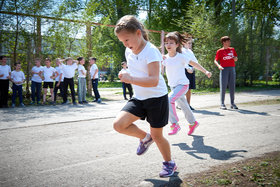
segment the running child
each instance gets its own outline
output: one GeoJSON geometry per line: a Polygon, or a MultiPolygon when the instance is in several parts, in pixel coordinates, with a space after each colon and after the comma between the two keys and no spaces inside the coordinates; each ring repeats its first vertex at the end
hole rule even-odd
{"type": "Polygon", "coordinates": [[[167,134],[174,135],[180,130],[179,119],[176,112],[175,100],[184,113],[185,117],[189,123],[189,130],[188,135],[191,135],[199,124],[196,120],[185,97],[185,95],[189,88],[189,81],[185,74],[185,69],[189,64],[204,73],[209,79],[212,74],[206,70],[198,63],[191,60],[192,59],[185,54],[182,54],[182,43],[187,39],[178,32],[171,32],[166,35],[164,39],[164,44],[168,54],[166,54],[164,58],[163,65],[166,69],[166,73],[168,81],[168,85],[170,86],[171,90],[169,94],[169,120],[171,123],[171,131],[167,134]]]}
{"type": "Polygon", "coordinates": [[[161,54],[155,46],[149,42],[147,33],[144,29],[144,27],[134,16],[128,15],[121,18],[117,23],[115,30],[115,34],[126,48],[125,54],[127,62],[129,68],[129,72],[120,72],[119,75],[121,82],[132,84],[134,91],[134,96],[123,108],[114,121],[114,129],[120,133],[139,138],[140,142],[139,146],[137,150],[137,155],[141,155],[145,153],[150,145],[155,142],[163,157],[163,169],[159,174],[160,177],[167,177],[172,176],[177,168],[175,162],[171,160],[171,154],[169,142],[163,136],[163,128],[168,122],[168,101],[167,88],[164,80],[161,74],[161,68],[160,64],[162,60],[161,54]],[[150,133],[143,131],[134,124],[134,122],[140,119],[146,119],[150,126],[150,133]]]}
{"type": "Polygon", "coordinates": [[[78,68],[78,100],[79,104],[84,104],[89,103],[86,100],[86,91],[87,93],[86,86],[86,77],[87,71],[86,71],[84,66],[85,62],[85,59],[82,57],[80,57],[77,59],[79,63],[78,68]]]}
{"type": "Polygon", "coordinates": [[[41,89],[43,77],[43,66],[42,68],[40,59],[35,59],[35,66],[32,68],[31,73],[32,74],[31,83],[32,101],[30,104],[32,105],[35,104],[35,95],[37,98],[37,104],[40,105],[41,95],[41,89]]]}
{"type": "Polygon", "coordinates": [[[21,65],[20,63],[16,63],[15,65],[15,69],[11,74],[11,80],[13,84],[12,88],[13,92],[12,97],[12,105],[13,109],[15,106],[15,102],[17,95],[18,95],[21,108],[26,106],[23,104],[22,87],[22,83],[23,84],[25,80],[25,76],[23,72],[21,70],[21,65]]]}
{"type": "Polygon", "coordinates": [[[62,59],[57,58],[56,61],[56,66],[55,68],[58,73],[58,75],[55,79],[54,94],[54,103],[56,103],[58,88],[60,91],[60,96],[63,97],[64,93],[64,75],[62,70],[59,66],[60,64],[60,60],[62,59]]]}
{"type": "Polygon", "coordinates": [[[43,72],[44,82],[43,86],[44,92],[43,99],[43,103],[44,105],[46,101],[47,89],[50,88],[51,98],[51,104],[54,104],[54,97],[53,88],[54,80],[58,75],[58,73],[55,68],[51,67],[51,60],[48,58],[46,58],[45,63],[46,66],[43,67],[43,72]]]}

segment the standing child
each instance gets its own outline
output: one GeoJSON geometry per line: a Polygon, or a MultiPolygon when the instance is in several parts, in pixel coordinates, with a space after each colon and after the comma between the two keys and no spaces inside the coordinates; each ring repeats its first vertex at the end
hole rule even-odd
{"type": "Polygon", "coordinates": [[[1,65],[0,66],[0,108],[7,108],[8,106],[8,95],[9,85],[9,81],[11,74],[11,70],[10,66],[6,64],[6,57],[4,56],[0,56],[1,65]]]}
{"type": "Polygon", "coordinates": [[[13,82],[12,91],[13,89],[12,100],[12,106],[14,109],[15,105],[15,100],[18,93],[20,105],[21,107],[25,107],[25,105],[23,103],[22,88],[22,84],[23,84],[25,80],[25,76],[23,72],[21,70],[21,65],[20,63],[16,63],[15,65],[15,69],[11,74],[11,81],[13,82]]]}
{"type": "Polygon", "coordinates": [[[70,87],[72,99],[72,101],[73,105],[77,105],[76,101],[75,100],[75,93],[74,84],[74,80],[73,78],[75,74],[75,70],[78,68],[77,63],[73,63],[73,59],[69,57],[66,60],[66,65],[61,63],[60,63],[59,67],[62,68],[64,75],[64,90],[63,103],[61,104],[66,104],[67,100],[67,96],[68,84],[70,87]]]}
{"type": "Polygon", "coordinates": [[[62,70],[59,66],[60,62],[60,60],[58,57],[56,60],[56,68],[55,68],[58,73],[58,75],[55,79],[54,97],[54,102],[56,103],[58,88],[60,91],[60,96],[63,97],[64,93],[64,75],[62,70]]]}
{"type": "Polygon", "coordinates": [[[180,127],[178,123],[179,119],[176,112],[175,101],[177,101],[179,106],[184,113],[185,117],[189,123],[189,130],[188,135],[191,135],[195,129],[199,125],[195,118],[191,110],[185,97],[185,95],[189,88],[189,81],[185,75],[185,70],[184,70],[187,66],[189,64],[204,73],[209,78],[211,77],[211,73],[206,70],[198,63],[191,60],[191,58],[183,54],[182,53],[182,43],[186,40],[185,37],[178,32],[171,32],[166,35],[164,39],[166,49],[168,53],[165,57],[163,64],[166,68],[166,73],[168,81],[168,85],[170,86],[171,90],[169,94],[169,120],[171,123],[171,130],[169,135],[173,135],[177,133],[180,129],[180,127]]]}
{"type": "Polygon", "coordinates": [[[50,88],[51,98],[51,104],[54,104],[54,99],[53,88],[54,80],[58,75],[58,73],[55,68],[51,67],[51,61],[48,57],[47,59],[46,57],[45,64],[47,66],[43,67],[43,72],[44,82],[43,86],[44,92],[43,99],[43,103],[44,105],[46,101],[47,89],[50,88]]]}
{"type": "MultiPolygon", "coordinates": [[[[132,88],[131,84],[128,84],[124,82],[122,82],[123,94],[125,100],[128,100],[126,96],[126,88],[128,89],[129,93],[130,100],[132,98],[133,94],[132,88]]],[[[121,71],[128,71],[127,63],[126,62],[122,62],[122,67],[123,67],[121,71]]]]}
{"type": "Polygon", "coordinates": [[[163,128],[168,122],[168,103],[167,88],[163,78],[160,72],[162,58],[158,49],[148,41],[148,35],[144,29],[144,26],[133,16],[128,15],[121,18],[118,22],[115,29],[115,33],[118,38],[126,48],[125,54],[129,69],[129,73],[121,72],[119,73],[119,77],[122,83],[123,82],[132,84],[134,91],[134,97],[130,100],[127,103],[114,121],[114,129],[120,133],[139,138],[140,142],[139,146],[137,150],[137,155],[141,155],[145,153],[150,145],[155,142],[163,157],[163,170],[159,173],[160,177],[165,177],[172,176],[177,168],[175,162],[171,160],[171,154],[169,142],[163,136],[163,128]],[[146,119],[150,126],[150,133],[147,133],[136,126],[134,122],[140,119],[146,119]]]}
{"type": "Polygon", "coordinates": [[[227,86],[229,87],[230,95],[231,109],[238,109],[234,101],[235,99],[235,80],[236,78],[235,63],[238,59],[237,54],[234,48],[230,47],[231,43],[230,38],[227,36],[223,36],[220,40],[223,46],[224,47],[218,50],[217,49],[216,56],[214,62],[220,71],[220,80],[219,78],[220,84],[220,100],[221,104],[220,109],[225,110],[227,109],[224,103],[227,86]],[[218,62],[219,60],[220,64],[218,62]]]}
{"type": "Polygon", "coordinates": [[[96,64],[96,61],[97,59],[93,57],[91,57],[89,63],[90,61],[91,69],[90,67],[90,72],[92,83],[93,91],[95,96],[95,100],[92,102],[96,102],[101,103],[101,100],[100,95],[98,89],[98,81],[99,77],[98,72],[98,68],[96,64]]]}
{"type": "Polygon", "coordinates": [[[43,76],[42,74],[43,72],[43,66],[42,68],[40,59],[35,59],[35,66],[33,67],[31,71],[32,75],[31,81],[32,81],[31,85],[32,99],[31,105],[35,104],[35,94],[37,98],[37,104],[40,105],[41,93],[42,80],[43,76]]]}
{"type": "Polygon", "coordinates": [[[86,71],[84,66],[85,62],[84,58],[82,57],[80,57],[77,59],[79,63],[78,68],[78,98],[79,104],[84,104],[89,103],[86,100],[86,92],[87,94],[86,85],[86,75],[87,71],[86,71]]]}

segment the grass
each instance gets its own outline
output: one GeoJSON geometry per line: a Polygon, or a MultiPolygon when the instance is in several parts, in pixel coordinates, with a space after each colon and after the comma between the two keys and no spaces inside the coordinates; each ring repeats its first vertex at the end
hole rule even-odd
{"type": "Polygon", "coordinates": [[[251,186],[280,186],[280,152],[278,151],[276,152],[269,153],[260,157],[252,158],[245,160],[233,163],[213,167],[209,170],[199,173],[195,174],[191,174],[184,177],[183,182],[179,185],[184,187],[189,186],[240,186],[244,187],[251,186]]]}

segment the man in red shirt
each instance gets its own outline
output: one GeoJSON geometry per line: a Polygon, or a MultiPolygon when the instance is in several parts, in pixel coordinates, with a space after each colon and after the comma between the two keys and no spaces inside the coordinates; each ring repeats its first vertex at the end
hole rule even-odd
{"type": "Polygon", "coordinates": [[[231,43],[230,39],[228,36],[224,36],[221,38],[221,42],[223,46],[224,47],[218,50],[217,51],[216,56],[214,62],[219,69],[220,71],[220,91],[221,109],[225,110],[227,109],[224,103],[226,89],[228,85],[229,87],[230,94],[231,108],[234,109],[238,109],[234,102],[235,84],[236,75],[235,68],[235,63],[238,59],[237,54],[234,48],[230,47],[231,43]],[[220,64],[218,62],[219,60],[220,64]]]}

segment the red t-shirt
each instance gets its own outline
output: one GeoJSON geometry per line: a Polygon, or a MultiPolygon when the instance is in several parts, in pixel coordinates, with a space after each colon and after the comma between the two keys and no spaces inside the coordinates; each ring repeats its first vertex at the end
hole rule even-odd
{"type": "Polygon", "coordinates": [[[235,67],[235,62],[233,58],[233,57],[237,57],[237,54],[234,48],[230,47],[226,49],[222,48],[218,50],[217,51],[216,55],[215,60],[220,62],[220,65],[223,67],[235,67]]]}

